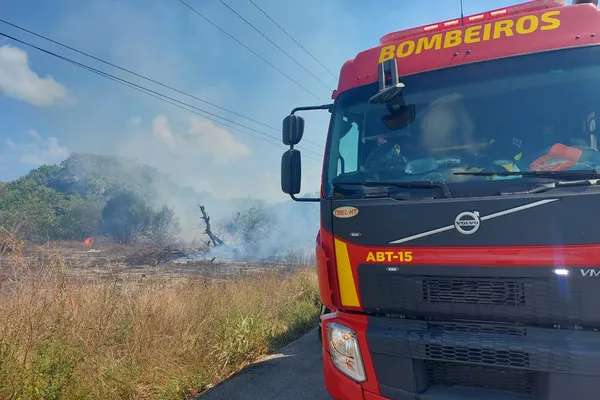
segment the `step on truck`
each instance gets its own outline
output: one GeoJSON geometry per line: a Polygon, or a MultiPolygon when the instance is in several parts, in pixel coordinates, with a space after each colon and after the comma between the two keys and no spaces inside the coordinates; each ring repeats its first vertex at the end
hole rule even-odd
{"type": "Polygon", "coordinates": [[[281,161],[281,189],[297,201],[320,201],[320,227],[315,244],[321,300],[327,311],[321,316],[322,352],[326,387],[333,399],[522,400],[591,400],[600,398],[600,171],[596,118],[600,113],[600,12],[596,1],[538,0],[389,34],[381,38],[379,46],[362,52],[343,65],[331,104],[297,108],[283,120],[282,141],[289,146],[281,161]],[[319,198],[301,197],[301,153],[295,146],[301,142],[305,124],[301,114],[313,109],[330,113],[319,198]]]}

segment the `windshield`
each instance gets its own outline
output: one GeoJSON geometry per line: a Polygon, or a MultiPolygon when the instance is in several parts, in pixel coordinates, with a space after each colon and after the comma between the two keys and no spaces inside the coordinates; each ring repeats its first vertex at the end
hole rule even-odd
{"type": "Polygon", "coordinates": [[[405,85],[402,96],[396,99],[395,106],[415,105],[414,119],[408,118],[392,104],[369,104],[368,99],[378,92],[378,83],[373,83],[341,93],[334,106],[325,169],[325,195],[331,195],[333,184],[347,182],[399,182],[432,181],[442,182],[450,187],[466,184],[496,185],[493,181],[511,180],[511,184],[541,179],[534,176],[510,175],[505,172],[536,171],[591,170],[600,164],[595,135],[595,117],[600,111],[600,46],[548,52],[491,61],[417,74],[400,78],[405,85]],[[480,172],[501,173],[486,176],[480,172]],[[480,174],[470,175],[463,172],[476,172],[480,174]]]}

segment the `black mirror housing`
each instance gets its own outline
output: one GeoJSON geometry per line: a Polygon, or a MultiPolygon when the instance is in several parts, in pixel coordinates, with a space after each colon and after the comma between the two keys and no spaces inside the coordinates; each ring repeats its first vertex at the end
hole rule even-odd
{"type": "Polygon", "coordinates": [[[415,106],[416,105],[412,104],[407,106],[401,107],[399,111],[395,111],[394,114],[386,115],[381,119],[386,127],[391,130],[396,130],[403,129],[414,121],[416,115],[415,106]]]}
{"type": "Polygon", "coordinates": [[[281,187],[283,192],[290,195],[300,194],[301,188],[301,154],[299,150],[291,149],[283,154],[281,161],[281,187]]]}
{"type": "Polygon", "coordinates": [[[283,144],[288,146],[293,145],[297,145],[301,140],[303,136],[305,121],[301,116],[294,115],[290,115],[283,119],[282,134],[282,140],[283,144]]]}

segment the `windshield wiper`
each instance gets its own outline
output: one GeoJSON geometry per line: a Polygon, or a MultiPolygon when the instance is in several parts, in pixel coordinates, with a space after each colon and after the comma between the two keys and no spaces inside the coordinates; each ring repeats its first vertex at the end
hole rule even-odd
{"type": "Polygon", "coordinates": [[[390,186],[401,188],[414,189],[422,188],[426,189],[431,188],[436,188],[440,190],[445,198],[452,198],[452,194],[445,183],[436,181],[411,181],[407,182],[385,181],[362,181],[364,182],[354,181],[355,182],[349,181],[351,182],[334,182],[334,188],[338,188],[342,185],[352,185],[375,186],[379,187],[390,186]]]}
{"type": "Polygon", "coordinates": [[[454,175],[486,176],[511,176],[534,177],[555,179],[568,180],[570,181],[575,180],[600,179],[600,173],[595,170],[568,170],[566,171],[516,171],[486,172],[453,172],[454,175]]]}
{"type": "Polygon", "coordinates": [[[554,179],[557,181],[547,184],[542,184],[534,188],[525,191],[511,192],[507,192],[502,194],[530,194],[541,193],[559,187],[569,186],[596,185],[600,179],[600,173],[595,170],[574,170],[570,171],[532,171],[478,172],[455,172],[454,175],[489,176],[516,176],[554,179]]]}

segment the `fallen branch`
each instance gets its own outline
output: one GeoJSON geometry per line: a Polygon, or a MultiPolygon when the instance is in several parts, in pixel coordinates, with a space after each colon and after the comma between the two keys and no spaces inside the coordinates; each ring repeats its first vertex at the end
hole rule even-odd
{"type": "Polygon", "coordinates": [[[184,251],[170,247],[149,246],[137,250],[133,253],[127,256],[124,261],[128,265],[132,266],[151,265],[155,266],[187,256],[188,254],[184,251]]]}

